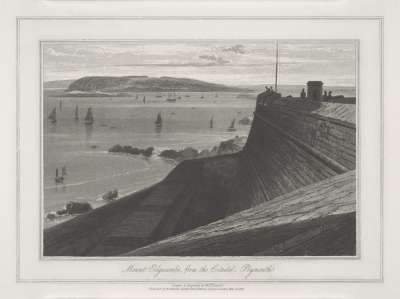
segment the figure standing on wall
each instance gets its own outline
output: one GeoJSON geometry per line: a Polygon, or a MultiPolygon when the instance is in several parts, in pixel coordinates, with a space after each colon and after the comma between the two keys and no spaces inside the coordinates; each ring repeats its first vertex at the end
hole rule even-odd
{"type": "Polygon", "coordinates": [[[328,96],[327,93],[326,89],[324,92],[323,99],[326,100],[328,96]]]}
{"type": "Polygon", "coordinates": [[[301,99],[305,99],[306,97],[305,89],[303,88],[300,95],[301,99]]]}
{"type": "Polygon", "coordinates": [[[273,91],[270,87],[266,86],[265,89],[266,87],[266,92],[267,96],[270,96],[273,92],[273,91]]]}
{"type": "Polygon", "coordinates": [[[328,95],[328,99],[331,99],[332,97],[332,91],[329,91],[328,95]]]}

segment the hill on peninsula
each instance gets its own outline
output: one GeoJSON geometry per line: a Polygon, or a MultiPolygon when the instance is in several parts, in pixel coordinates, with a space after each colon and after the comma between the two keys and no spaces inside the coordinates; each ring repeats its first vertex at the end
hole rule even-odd
{"type": "Polygon", "coordinates": [[[186,78],[163,77],[133,76],[114,77],[110,76],[87,76],[74,81],[70,84],[66,90],[66,92],[103,92],[107,93],[122,92],[166,92],[170,91],[211,92],[236,92],[247,91],[247,89],[206,82],[198,80],[186,78]]]}

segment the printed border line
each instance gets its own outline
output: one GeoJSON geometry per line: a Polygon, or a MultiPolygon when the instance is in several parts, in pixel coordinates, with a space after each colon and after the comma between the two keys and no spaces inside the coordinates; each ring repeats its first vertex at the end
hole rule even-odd
{"type": "Polygon", "coordinates": [[[384,16],[120,16],[116,17],[112,16],[16,16],[17,20],[117,20],[186,20],[380,20],[384,20],[384,16]]]}
{"type": "Polygon", "coordinates": [[[32,279],[21,279],[16,282],[18,283],[45,283],[52,284],[56,283],[67,284],[100,284],[104,283],[119,284],[162,284],[185,283],[224,283],[228,284],[232,283],[247,284],[275,284],[298,283],[367,283],[379,283],[384,282],[379,278],[351,279],[344,280],[340,280],[340,278],[335,279],[289,279],[285,280],[279,279],[261,279],[223,280],[219,279],[209,280],[199,280],[195,279],[191,280],[132,280],[121,280],[117,279],[113,280],[99,280],[101,279],[93,280],[54,280],[32,279]]]}
{"type": "Polygon", "coordinates": [[[384,228],[383,230],[384,224],[383,218],[384,214],[384,207],[383,203],[384,193],[384,18],[379,19],[380,24],[379,28],[380,42],[380,62],[381,66],[380,71],[380,76],[381,80],[380,85],[380,119],[381,125],[380,132],[381,142],[379,149],[380,153],[380,192],[379,196],[380,206],[380,256],[381,254],[380,260],[381,264],[380,269],[380,275],[381,281],[384,281],[384,228]]]}
{"type": "Polygon", "coordinates": [[[20,87],[19,89],[20,81],[19,75],[20,55],[20,49],[19,45],[20,35],[20,19],[17,19],[16,28],[16,55],[17,53],[16,62],[16,123],[16,133],[17,137],[16,142],[16,176],[17,174],[16,183],[16,244],[16,280],[18,281],[20,278],[20,133],[19,126],[20,122],[19,118],[20,106],[20,93],[19,95],[20,87]]]}
{"type": "Polygon", "coordinates": [[[355,54],[357,58],[355,62],[355,70],[356,76],[355,80],[356,90],[356,169],[355,173],[356,177],[356,252],[360,259],[362,258],[361,253],[361,232],[362,234],[361,225],[361,192],[359,175],[361,172],[361,155],[359,150],[360,144],[360,133],[361,129],[360,122],[360,97],[359,93],[360,85],[360,40],[358,40],[355,49],[355,54]]]}

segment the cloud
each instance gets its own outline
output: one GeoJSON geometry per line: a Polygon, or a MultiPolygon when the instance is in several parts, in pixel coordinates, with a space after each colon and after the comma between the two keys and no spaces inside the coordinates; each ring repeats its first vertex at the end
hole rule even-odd
{"type": "MultiPolygon", "coordinates": [[[[254,41],[226,40],[213,42],[189,42],[152,42],[90,43],[75,42],[67,43],[51,43],[44,46],[44,63],[46,79],[74,78],[89,75],[126,75],[135,74],[140,75],[190,77],[222,83],[238,82],[238,75],[246,74],[247,78],[257,82],[262,82],[274,74],[275,59],[275,41],[254,41]]],[[[355,52],[354,42],[332,41],[282,41],[279,45],[279,71],[282,82],[294,82],[294,77],[303,83],[305,77],[316,77],[321,78],[328,82],[330,77],[335,83],[339,78],[347,76],[354,78],[355,52]]]]}
{"type": "Polygon", "coordinates": [[[231,47],[227,47],[222,49],[223,52],[232,52],[236,54],[244,54],[246,53],[245,48],[243,45],[239,44],[236,44],[238,45],[235,45],[231,47]]]}
{"type": "Polygon", "coordinates": [[[70,56],[70,54],[60,51],[57,51],[53,48],[49,47],[45,47],[44,49],[44,53],[47,55],[53,56],[55,57],[66,56],[70,56]]]}
{"type": "Polygon", "coordinates": [[[231,61],[225,59],[221,57],[217,56],[214,54],[210,55],[200,55],[199,57],[200,59],[210,61],[214,63],[211,65],[222,65],[229,64],[231,61]]]}
{"type": "Polygon", "coordinates": [[[207,60],[215,61],[217,60],[217,56],[213,54],[214,55],[200,55],[199,58],[207,60]]]}

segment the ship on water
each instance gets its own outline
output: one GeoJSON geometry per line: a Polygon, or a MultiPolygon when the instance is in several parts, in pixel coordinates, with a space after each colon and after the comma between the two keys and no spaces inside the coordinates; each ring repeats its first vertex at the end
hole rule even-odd
{"type": "Polygon", "coordinates": [[[56,169],[55,182],[56,184],[61,183],[65,182],[64,181],[64,177],[63,175],[59,176],[59,171],[57,167],[56,169]]]}
{"type": "Polygon", "coordinates": [[[176,102],[176,97],[175,92],[171,92],[173,93],[169,93],[167,98],[166,101],[171,102],[176,102]]]}
{"type": "Polygon", "coordinates": [[[74,117],[75,121],[78,121],[79,119],[78,109],[78,105],[76,105],[74,112],[74,117]]]}
{"type": "Polygon", "coordinates": [[[92,107],[89,107],[86,115],[84,121],[85,119],[85,125],[92,125],[94,121],[94,119],[92,111],[92,107]]]}
{"type": "Polygon", "coordinates": [[[161,127],[162,125],[162,120],[161,113],[160,111],[157,115],[157,117],[155,123],[157,127],[161,127]]]}
{"type": "Polygon", "coordinates": [[[53,124],[57,122],[56,112],[56,108],[53,108],[52,112],[49,114],[48,118],[53,124]]]}
{"type": "Polygon", "coordinates": [[[209,125],[209,128],[212,129],[214,125],[214,122],[213,117],[211,117],[209,125]]]}
{"type": "Polygon", "coordinates": [[[232,132],[236,131],[235,125],[236,119],[234,118],[231,123],[227,130],[227,131],[232,132]]]}

